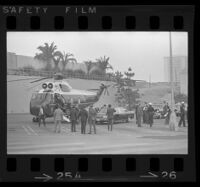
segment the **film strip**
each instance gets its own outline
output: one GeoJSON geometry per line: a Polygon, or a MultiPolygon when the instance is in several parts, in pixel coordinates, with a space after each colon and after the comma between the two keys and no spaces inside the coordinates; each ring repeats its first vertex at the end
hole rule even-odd
{"type": "MultiPolygon", "coordinates": [[[[194,6],[189,5],[181,6],[146,6],[144,5],[130,6],[45,6],[27,6],[1,6],[0,17],[1,24],[0,25],[1,49],[0,56],[2,60],[1,69],[1,75],[3,95],[0,102],[4,104],[0,116],[7,116],[3,118],[0,133],[1,138],[0,175],[0,181],[5,182],[57,182],[80,181],[92,182],[95,181],[129,181],[142,182],[146,181],[155,182],[184,182],[182,181],[192,182],[196,181],[195,135],[193,85],[193,66],[194,62],[193,53],[194,13],[194,6]],[[8,92],[6,83],[7,61],[8,33],[26,32],[32,33],[43,32],[57,32],[58,34],[63,32],[90,33],[95,32],[108,33],[127,32],[125,33],[140,32],[162,32],[187,33],[188,39],[188,78],[189,82],[188,87],[188,107],[188,124],[187,153],[179,154],[171,152],[163,154],[158,152],[155,154],[146,153],[142,154],[122,154],[95,154],[95,152],[91,154],[45,154],[36,153],[30,154],[16,153],[8,153],[9,138],[13,138],[8,133],[8,123],[9,119],[7,115],[8,107],[6,100],[8,92]]],[[[30,133],[34,131],[24,127],[30,133]]],[[[169,136],[168,138],[174,138],[169,136]]]]}

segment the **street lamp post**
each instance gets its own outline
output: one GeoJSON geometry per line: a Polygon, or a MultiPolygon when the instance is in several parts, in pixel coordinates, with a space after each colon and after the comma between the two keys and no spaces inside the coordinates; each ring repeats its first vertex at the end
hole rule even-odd
{"type": "Polygon", "coordinates": [[[174,85],[173,81],[174,83],[173,76],[173,61],[172,56],[173,58],[172,51],[172,43],[171,32],[169,32],[169,39],[170,55],[170,75],[171,91],[171,107],[170,122],[170,130],[174,130],[175,131],[177,126],[176,115],[174,109],[175,111],[175,107],[174,104],[175,106],[174,95],[174,85]]]}

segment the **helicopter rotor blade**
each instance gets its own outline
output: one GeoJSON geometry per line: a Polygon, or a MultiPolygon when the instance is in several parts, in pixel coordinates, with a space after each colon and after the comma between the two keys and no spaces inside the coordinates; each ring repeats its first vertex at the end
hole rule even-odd
{"type": "Polygon", "coordinates": [[[47,79],[51,79],[49,77],[45,77],[31,82],[29,83],[33,83],[41,81],[47,79]]]}
{"type": "Polygon", "coordinates": [[[19,81],[28,80],[37,79],[35,78],[25,78],[27,79],[24,78],[22,79],[18,79],[6,81],[9,82],[15,82],[19,81]]]}
{"type": "Polygon", "coordinates": [[[28,91],[42,84],[44,82],[40,82],[40,83],[26,89],[28,90],[28,91]]]}
{"type": "Polygon", "coordinates": [[[100,89],[87,89],[87,91],[98,91],[100,89]]]}

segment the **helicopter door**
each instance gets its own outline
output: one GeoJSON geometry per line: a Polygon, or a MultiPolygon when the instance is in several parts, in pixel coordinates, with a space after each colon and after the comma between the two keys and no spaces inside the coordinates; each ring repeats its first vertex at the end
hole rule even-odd
{"type": "Polygon", "coordinates": [[[62,107],[64,107],[65,103],[65,99],[59,94],[57,92],[54,96],[55,103],[62,107]]]}

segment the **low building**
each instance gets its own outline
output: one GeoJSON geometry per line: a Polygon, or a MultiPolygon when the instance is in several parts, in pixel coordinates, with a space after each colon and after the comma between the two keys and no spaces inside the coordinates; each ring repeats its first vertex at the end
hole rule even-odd
{"type": "MultiPolygon", "coordinates": [[[[37,69],[41,69],[45,67],[46,66],[46,62],[40,61],[34,58],[34,57],[22,55],[18,55],[14,53],[10,52],[7,52],[7,69],[17,69],[25,67],[32,67],[37,70],[37,69]]],[[[79,63],[75,64],[69,63],[68,65],[67,63],[66,69],[68,69],[75,70],[80,69],[86,72],[86,68],[84,63],[79,63]]],[[[61,63],[59,64],[59,68],[61,71],[63,67],[61,63]]],[[[52,67],[54,67],[54,63],[52,63],[52,67]]]]}

